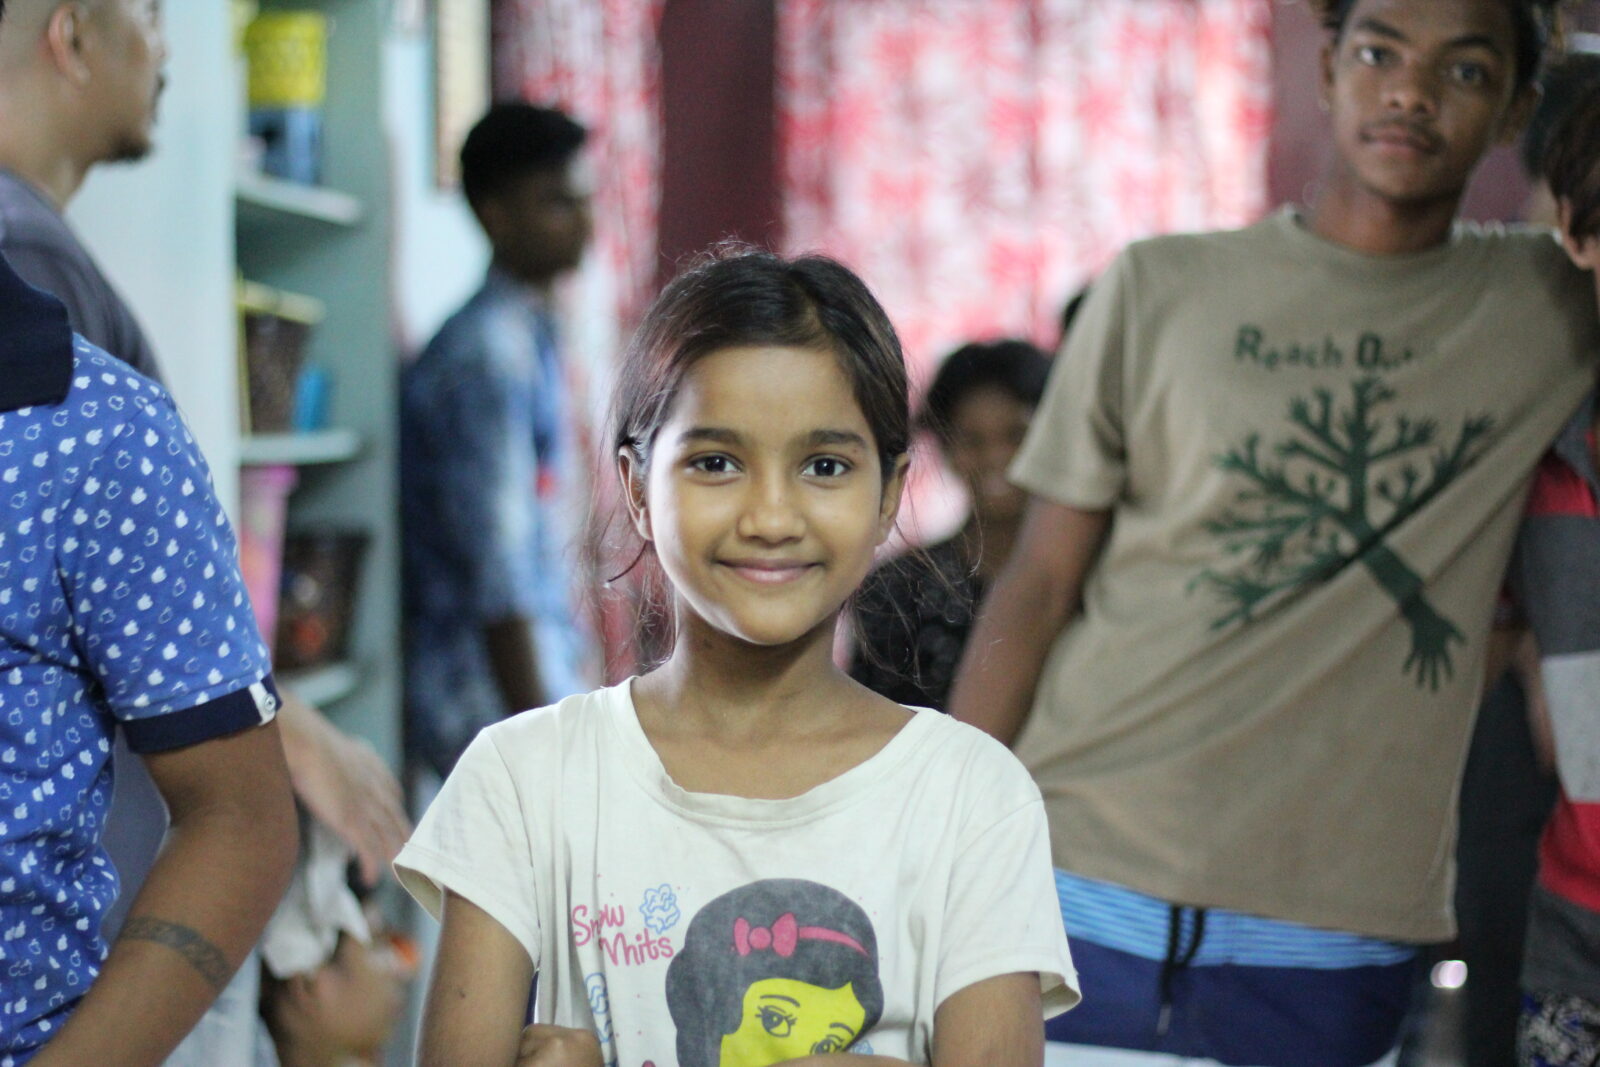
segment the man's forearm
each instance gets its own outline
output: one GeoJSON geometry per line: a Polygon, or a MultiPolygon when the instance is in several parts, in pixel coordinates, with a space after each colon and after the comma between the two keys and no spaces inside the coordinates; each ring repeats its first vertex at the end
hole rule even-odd
{"type": "Polygon", "coordinates": [[[1108,514],[1036,504],[1032,506],[1017,547],[986,598],[964,652],[950,696],[949,711],[955,717],[976,726],[1010,746],[1027,720],[1044,662],[1061,630],[1079,609],[1082,584],[1109,523],[1108,514]]]}
{"type": "Polygon", "coordinates": [[[297,842],[296,818],[285,773],[279,772],[280,787],[254,790],[249,799],[175,809],[167,840],[98,978],[61,1033],[31,1062],[38,1067],[110,1063],[125,1067],[160,1064],[200,1018],[249,952],[284,891],[295,862],[297,842]]]}

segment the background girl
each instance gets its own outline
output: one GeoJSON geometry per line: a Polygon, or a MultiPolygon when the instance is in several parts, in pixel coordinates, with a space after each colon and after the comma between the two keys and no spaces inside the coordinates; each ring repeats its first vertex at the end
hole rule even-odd
{"type": "MultiPolygon", "coordinates": [[[[909,436],[905,372],[897,338],[883,311],[855,275],[831,260],[742,251],[704,262],[670,284],[647,315],[621,366],[612,438],[632,530],[670,583],[674,650],[653,673],[491,726],[469,748],[397,863],[403,882],[444,923],[423,1024],[421,1061],[428,1064],[676,1064],[680,1045],[668,987],[711,979],[693,972],[735,966],[738,931],[726,931],[734,952],[680,955],[700,915],[731,891],[779,878],[813,882],[812,907],[838,896],[851,903],[867,925],[805,921],[803,908],[743,919],[747,952],[792,952],[822,942],[874,952],[882,1003],[875,1026],[854,983],[825,990],[862,1008],[852,1046],[892,1062],[1039,1064],[1042,1017],[1078,1000],[1054,893],[1039,792],[1003,747],[942,715],[914,713],[855,684],[830,659],[837,617],[896,520],[909,436]],[[530,984],[537,973],[536,1025],[522,1034],[530,984]]],[[[740,1038],[783,1019],[752,1008],[717,1045],[718,1063],[749,1067],[785,1060],[794,1050],[740,1038]]]]}
{"type": "Polygon", "coordinates": [[[1006,478],[1006,471],[1021,444],[1044,389],[1051,362],[1036,346],[1018,339],[962,345],[942,363],[928,390],[920,422],[934,435],[947,464],[966,490],[971,512],[960,530],[941,542],[890,559],[871,573],[854,602],[857,645],[848,673],[867,687],[900,703],[942,710],[985,588],[1008,559],[1028,496],[1006,478]]]}

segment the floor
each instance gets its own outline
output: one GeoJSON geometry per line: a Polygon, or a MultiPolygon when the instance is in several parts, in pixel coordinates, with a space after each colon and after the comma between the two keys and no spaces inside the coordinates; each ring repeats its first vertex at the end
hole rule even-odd
{"type": "Polygon", "coordinates": [[[1462,1067],[1464,1060],[1460,1039],[1460,1018],[1464,1008],[1461,990],[1435,990],[1434,992],[1434,1004],[1428,1020],[1422,1054],[1417,1067],[1462,1067]]]}

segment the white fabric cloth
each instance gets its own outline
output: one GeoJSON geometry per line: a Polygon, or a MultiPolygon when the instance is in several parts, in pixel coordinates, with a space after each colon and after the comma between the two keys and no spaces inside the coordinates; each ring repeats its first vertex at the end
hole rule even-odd
{"type": "Polygon", "coordinates": [[[348,933],[365,944],[371,940],[370,928],[358,900],[347,884],[347,870],[352,852],[327,827],[313,819],[302,823],[307,845],[287,892],[263,932],[260,947],[262,959],[273,975],[281,979],[315,970],[333,957],[341,933],[348,933]]]}
{"type": "Polygon", "coordinates": [[[436,917],[446,888],[482,907],[524,945],[539,971],[535,1017],[559,1025],[594,1029],[608,1064],[764,1062],[847,1047],[927,1063],[935,1009],[949,995],[986,978],[1016,972],[1039,972],[1048,1015],[1078,1001],[1077,983],[1055,898],[1042,803],[1037,789],[1011,754],[988,736],[933,711],[918,711],[884,748],[865,762],[793,799],[769,800],[686,792],[671,781],[638,722],[627,682],[491,725],[469,748],[395,864],[402,882],[436,917]]]}

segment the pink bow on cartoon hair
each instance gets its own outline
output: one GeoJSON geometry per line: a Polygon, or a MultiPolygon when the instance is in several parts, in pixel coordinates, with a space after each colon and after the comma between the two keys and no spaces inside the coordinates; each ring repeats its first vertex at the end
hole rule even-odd
{"type": "Polygon", "coordinates": [[[799,928],[795,916],[791,913],[786,913],[773,922],[770,928],[754,927],[743,917],[736,919],[734,926],[735,951],[741,956],[748,956],[752,950],[761,951],[770,949],[783,959],[792,956],[799,941],[799,928]]]}
{"type": "Polygon", "coordinates": [[[740,957],[747,956],[753,951],[771,950],[781,958],[792,957],[800,940],[819,940],[842,944],[866,957],[867,953],[857,940],[841,932],[818,926],[799,926],[793,913],[785,913],[776,919],[770,928],[753,926],[743,917],[736,919],[734,925],[734,949],[740,957]]]}

